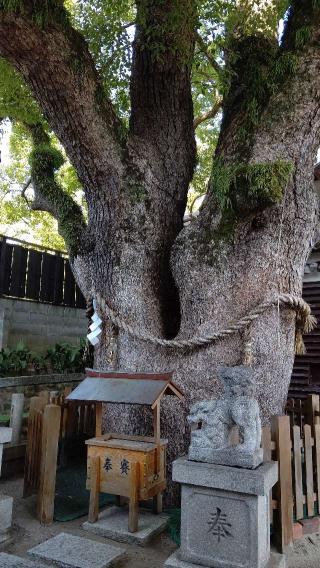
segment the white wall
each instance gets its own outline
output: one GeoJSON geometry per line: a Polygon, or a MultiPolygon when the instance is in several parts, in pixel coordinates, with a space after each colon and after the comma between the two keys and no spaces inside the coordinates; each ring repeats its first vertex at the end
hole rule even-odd
{"type": "Polygon", "coordinates": [[[67,308],[34,302],[19,300],[0,298],[0,348],[8,346],[13,348],[19,340],[23,340],[29,348],[41,351],[54,344],[58,341],[65,341],[71,343],[78,343],[79,339],[87,334],[87,320],[85,316],[85,310],[74,308],[67,308]]]}

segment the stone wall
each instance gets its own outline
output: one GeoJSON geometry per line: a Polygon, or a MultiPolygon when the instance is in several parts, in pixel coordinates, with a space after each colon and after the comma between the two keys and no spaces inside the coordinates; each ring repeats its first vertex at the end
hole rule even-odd
{"type": "Polygon", "coordinates": [[[87,320],[85,314],[85,310],[74,308],[69,308],[47,304],[23,300],[0,298],[0,349],[3,347],[14,347],[19,340],[23,340],[26,346],[31,349],[38,351],[44,351],[48,346],[52,346],[58,341],[65,341],[71,343],[77,343],[81,337],[85,337],[87,330],[87,320]]]}

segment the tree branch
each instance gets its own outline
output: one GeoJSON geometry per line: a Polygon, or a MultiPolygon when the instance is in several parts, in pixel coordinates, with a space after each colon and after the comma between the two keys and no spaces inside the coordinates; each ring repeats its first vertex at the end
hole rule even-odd
{"type": "Polygon", "coordinates": [[[205,56],[215,71],[219,74],[221,73],[221,69],[219,65],[216,61],[214,57],[211,55],[205,42],[199,33],[200,32],[195,32],[196,41],[198,45],[200,50],[205,56]]]}
{"type": "Polygon", "coordinates": [[[71,256],[74,256],[90,247],[90,243],[86,242],[87,228],[81,209],[71,196],[65,193],[63,189],[55,178],[55,172],[62,164],[64,160],[62,154],[52,146],[48,135],[41,124],[27,127],[31,135],[33,147],[30,157],[31,176],[23,188],[23,194],[31,182],[34,190],[34,197],[33,202],[29,205],[32,210],[46,211],[56,218],[58,222],[58,229],[59,233],[64,239],[67,247],[71,256]]]}
{"type": "Polygon", "coordinates": [[[193,124],[193,111],[190,76],[194,49],[195,10],[194,0],[165,0],[161,3],[154,1],[137,0],[137,17],[136,32],[133,48],[133,58],[131,80],[131,95],[132,113],[130,123],[130,140],[144,157],[144,162],[156,162],[156,178],[153,183],[155,200],[159,199],[159,192],[166,192],[181,203],[185,200],[189,183],[194,171],[196,153],[193,124]]]}
{"type": "MultiPolygon", "coordinates": [[[[22,75],[31,89],[50,126],[59,138],[77,171],[82,184],[87,193],[97,190],[109,189],[107,180],[117,178],[121,169],[121,138],[122,126],[108,98],[104,95],[102,86],[86,43],[80,34],[71,27],[66,14],[62,18],[53,7],[41,25],[35,22],[37,15],[36,10],[41,10],[42,6],[28,0],[21,2],[22,7],[15,12],[4,8],[5,2],[0,0],[0,55],[9,61],[22,75]]],[[[64,9],[61,2],[60,11],[64,9]]],[[[48,3],[42,3],[44,8],[48,3]]]]}
{"type": "Polygon", "coordinates": [[[200,115],[194,119],[194,128],[196,129],[199,125],[208,120],[214,118],[218,113],[222,106],[222,98],[219,98],[210,110],[200,115]]]}

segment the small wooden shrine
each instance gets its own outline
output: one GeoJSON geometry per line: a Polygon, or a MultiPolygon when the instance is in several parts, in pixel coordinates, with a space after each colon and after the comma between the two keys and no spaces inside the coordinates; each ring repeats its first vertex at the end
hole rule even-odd
{"type": "Polygon", "coordinates": [[[89,522],[96,522],[98,518],[99,502],[99,493],[103,492],[129,498],[129,532],[136,532],[138,528],[138,507],[139,501],[154,498],[154,508],[158,513],[162,511],[162,494],[166,487],[166,452],[167,440],[161,439],[160,428],[160,405],[163,395],[172,395],[182,399],[184,394],[172,381],[173,372],[160,374],[154,373],[141,373],[103,372],[87,369],[86,377],[74,391],[68,396],[68,400],[89,401],[96,403],[96,437],[87,441],[88,450],[87,487],[90,491],[89,522]],[[102,403],[117,403],[147,405],[153,409],[154,437],[130,436],[113,433],[106,433],[102,435],[102,403]]]}

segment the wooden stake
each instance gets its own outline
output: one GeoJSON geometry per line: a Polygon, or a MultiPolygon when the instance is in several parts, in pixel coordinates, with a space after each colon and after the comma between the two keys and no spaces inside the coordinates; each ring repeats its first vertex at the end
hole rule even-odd
{"type": "Polygon", "coordinates": [[[61,408],[57,405],[47,405],[44,410],[43,417],[42,444],[41,460],[40,481],[38,497],[38,517],[41,523],[45,524],[49,524],[53,522],[54,509],[55,487],[59,436],[60,430],[61,408]]]}
{"type": "Polygon", "coordinates": [[[97,402],[96,405],[96,437],[98,437],[102,436],[102,404],[101,402],[97,402]]]}
{"type": "Polygon", "coordinates": [[[130,490],[129,511],[129,515],[128,528],[129,532],[137,532],[138,528],[138,507],[139,485],[139,463],[135,462],[131,462],[130,490]]]}
{"type": "Polygon", "coordinates": [[[291,458],[290,420],[288,416],[273,416],[271,422],[272,439],[276,444],[276,458],[279,463],[279,480],[275,487],[276,496],[278,503],[277,517],[274,517],[277,522],[275,524],[275,535],[277,539],[280,550],[283,554],[287,548],[293,544],[293,498],[292,481],[291,458]]]}
{"type": "Polygon", "coordinates": [[[160,440],[161,442],[160,413],[160,401],[157,401],[157,402],[154,408],[153,423],[154,421],[154,434],[155,444],[157,445],[156,452],[156,460],[155,469],[156,469],[155,473],[158,474],[160,473],[160,467],[161,449],[160,440]]]}
{"type": "Polygon", "coordinates": [[[89,513],[88,520],[90,523],[94,523],[97,521],[99,513],[99,499],[100,477],[100,456],[92,456],[90,459],[90,492],[89,513]]]}

